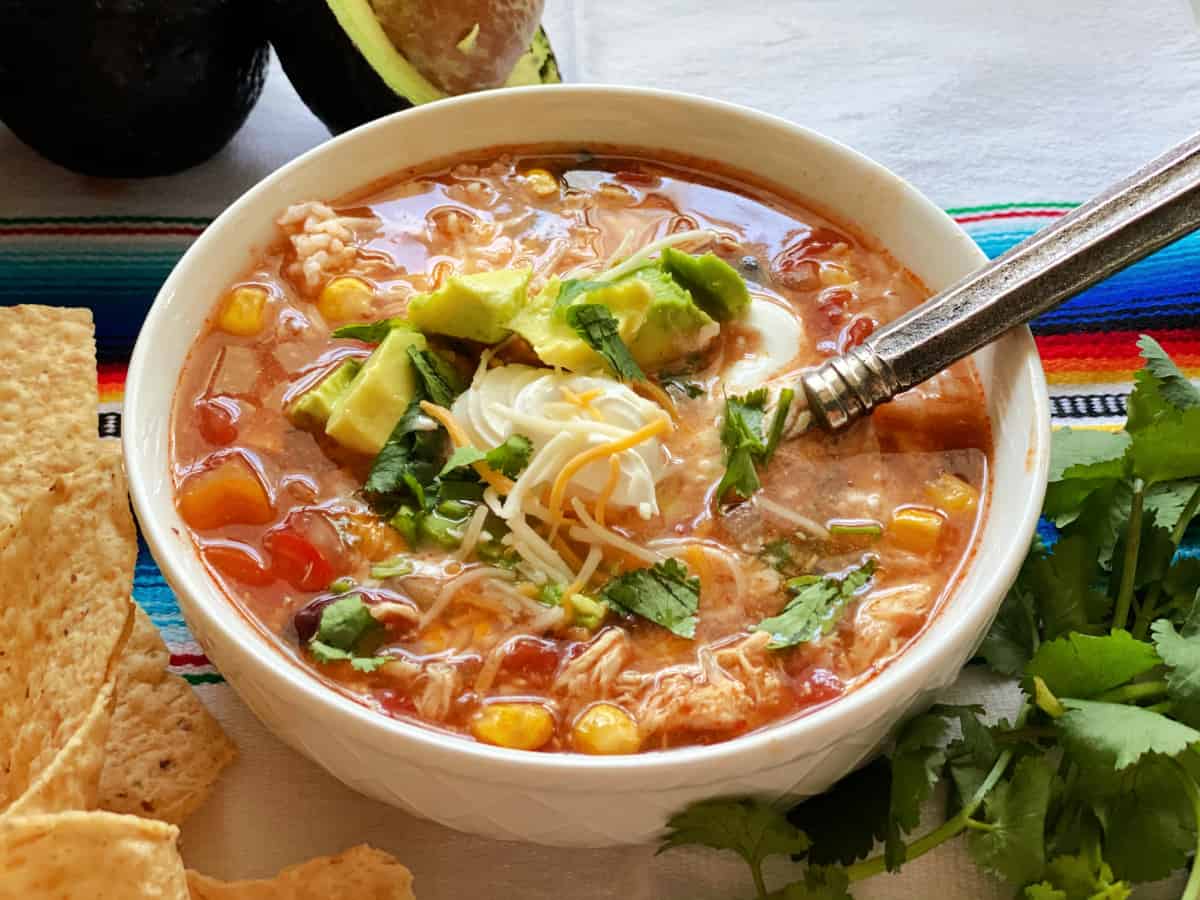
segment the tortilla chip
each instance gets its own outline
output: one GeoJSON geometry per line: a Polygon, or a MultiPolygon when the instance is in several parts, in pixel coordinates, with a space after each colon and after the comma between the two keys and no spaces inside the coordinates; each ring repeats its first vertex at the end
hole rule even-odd
{"type": "Polygon", "coordinates": [[[220,882],[191,870],[186,872],[192,900],[331,900],[335,898],[353,898],[357,900],[414,900],[411,873],[388,853],[360,844],[336,856],[317,858],[285,869],[272,879],[231,882],[220,882]]]}
{"type": "Polygon", "coordinates": [[[99,439],[97,425],[97,373],[91,311],[84,309],[66,309],[32,306],[0,307],[0,546],[16,524],[26,503],[59,476],[75,470],[94,456],[99,439]]]}
{"type": "Polygon", "coordinates": [[[0,818],[0,900],[188,900],[186,876],[177,847],[178,829],[165,823],[105,812],[70,812],[47,815],[0,818]]]}
{"type": "Polygon", "coordinates": [[[101,772],[105,759],[105,745],[115,704],[115,682],[110,679],[96,696],[89,713],[83,724],[49,765],[39,773],[30,786],[0,817],[51,813],[73,810],[89,810],[97,807],[101,772]]]}
{"type": "Polygon", "coordinates": [[[116,668],[118,704],[111,726],[100,785],[99,806],[112,811],[152,817],[178,824],[205,801],[220,771],[235,759],[236,748],[185,680],[166,671],[170,656],[156,627],[143,610],[135,605],[133,630],[116,668]]]}
{"type": "Polygon", "coordinates": [[[0,551],[0,682],[0,812],[25,793],[85,723],[96,699],[109,677],[132,623],[131,585],[136,553],[136,539],[117,448],[104,448],[77,471],[57,479],[51,488],[32,498],[7,542],[0,551]]]}

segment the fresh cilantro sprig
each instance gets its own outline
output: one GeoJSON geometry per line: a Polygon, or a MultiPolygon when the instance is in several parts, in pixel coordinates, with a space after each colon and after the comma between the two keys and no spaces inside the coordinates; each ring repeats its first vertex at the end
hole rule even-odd
{"type": "Polygon", "coordinates": [[[765,436],[763,430],[768,402],[768,392],[765,387],[741,396],[727,397],[720,434],[725,458],[726,470],[716,489],[717,501],[721,502],[731,493],[742,499],[749,499],[761,486],[757,466],[767,464],[774,454],[782,438],[785,423],[795,393],[791,388],[782,390],[777,399],[773,418],[765,436]]]}
{"type": "Polygon", "coordinates": [[[842,575],[802,575],[790,579],[786,585],[793,596],[779,614],[762,621],[753,630],[770,632],[771,639],[767,646],[771,649],[780,649],[815,640],[831,631],[847,605],[870,581],[877,567],[877,560],[871,557],[860,566],[842,575]]]}
{"type": "Polygon", "coordinates": [[[613,373],[623,381],[643,381],[647,378],[619,334],[619,324],[616,318],[606,306],[599,304],[579,303],[566,307],[566,321],[586,344],[603,358],[613,373]]]}
{"type": "Polygon", "coordinates": [[[332,602],[323,608],[317,631],[308,643],[309,651],[317,662],[324,664],[347,661],[355,670],[366,673],[373,672],[389,661],[388,657],[360,653],[365,639],[381,628],[357,593],[351,593],[332,602]]]}
{"type": "MultiPolygon", "coordinates": [[[[1138,341],[1146,364],[1137,375],[1125,429],[1117,433],[1056,431],[1044,514],[1057,527],[1053,540],[1035,543],[979,652],[995,672],[1018,679],[1026,699],[1015,722],[986,723],[978,708],[938,706],[902,725],[889,753],[787,813],[793,843],[808,845],[790,855],[805,867],[790,884],[770,892],[761,875],[762,854],[746,853],[755,833],[743,799],[702,808],[714,820],[700,830],[693,818],[675,817],[664,848],[696,843],[736,850],[750,863],[757,898],[847,898],[853,883],[898,867],[961,835],[975,864],[1012,884],[1022,900],[1126,900],[1133,884],[1165,878],[1192,862],[1182,900],[1200,900],[1200,560],[1177,552],[1200,507],[1200,392],[1151,338],[1138,341]],[[940,781],[950,784],[948,819],[918,835],[922,808],[940,781]]],[[[732,409],[739,450],[764,446],[762,404],[753,394],[732,409]]],[[[836,607],[843,587],[817,578],[798,585],[796,618],[836,607]]],[[[791,559],[771,548],[781,568],[791,559]]]]}
{"type": "Polygon", "coordinates": [[[630,570],[610,580],[600,592],[601,598],[617,610],[638,615],[666,628],[677,635],[689,639],[694,638],[699,604],[700,580],[696,577],[690,577],[684,564],[675,559],[668,559],[651,567],[630,570]]]}
{"type": "Polygon", "coordinates": [[[501,444],[485,452],[471,446],[464,446],[455,449],[439,473],[441,477],[457,470],[467,468],[480,461],[484,462],[492,469],[501,473],[510,478],[517,478],[528,464],[533,452],[532,442],[525,435],[513,434],[501,444]]]}

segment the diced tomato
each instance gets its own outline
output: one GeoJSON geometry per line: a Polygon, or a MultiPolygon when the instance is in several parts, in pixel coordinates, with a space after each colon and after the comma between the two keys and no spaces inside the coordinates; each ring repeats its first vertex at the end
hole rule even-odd
{"type": "Polygon", "coordinates": [[[254,586],[265,586],[271,584],[274,579],[273,574],[252,549],[240,544],[227,543],[210,545],[203,550],[204,559],[222,574],[242,583],[254,586]]]}
{"type": "Polygon", "coordinates": [[[843,352],[859,345],[873,333],[877,324],[875,320],[868,316],[856,316],[843,331],[840,343],[843,352]]]}
{"type": "Polygon", "coordinates": [[[851,291],[844,289],[833,289],[822,294],[819,307],[831,324],[840,325],[846,318],[848,314],[847,310],[849,306],[855,299],[854,295],[851,291]]]}
{"type": "Polygon", "coordinates": [[[194,405],[198,428],[203,438],[211,444],[222,446],[230,444],[238,437],[237,422],[241,412],[235,401],[228,398],[211,398],[197,401],[194,405]]]}
{"type": "Polygon", "coordinates": [[[374,695],[377,701],[384,711],[393,716],[410,716],[416,714],[416,707],[414,701],[406,694],[389,688],[376,691],[374,695]]]}
{"type": "Polygon", "coordinates": [[[845,689],[843,682],[831,671],[822,667],[810,667],[793,680],[793,689],[799,703],[805,706],[823,703],[841,696],[845,689]]]}
{"type": "Polygon", "coordinates": [[[852,244],[847,236],[831,228],[817,227],[805,231],[772,260],[772,274],[783,287],[793,290],[814,290],[820,286],[818,271],[820,259],[838,244],[852,244]]]}
{"type": "Polygon", "coordinates": [[[180,489],[177,502],[180,513],[189,526],[198,530],[209,530],[232,524],[266,524],[274,519],[275,513],[270,497],[258,474],[239,452],[211,458],[208,462],[212,463],[186,479],[180,489]]]}
{"type": "Polygon", "coordinates": [[[510,643],[502,667],[503,671],[527,678],[532,682],[540,684],[549,681],[558,667],[561,658],[558,646],[553,642],[531,637],[521,637],[510,643]]]}
{"type": "Polygon", "coordinates": [[[324,590],[334,578],[334,567],[311,542],[288,526],[269,531],[264,537],[263,543],[272,560],[272,570],[276,577],[285,580],[299,590],[308,591],[324,590]]]}

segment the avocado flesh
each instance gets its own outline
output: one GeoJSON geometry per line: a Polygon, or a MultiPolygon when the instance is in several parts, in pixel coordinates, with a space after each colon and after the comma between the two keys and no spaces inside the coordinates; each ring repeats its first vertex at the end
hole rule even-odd
{"type": "Polygon", "coordinates": [[[408,318],[415,327],[427,333],[435,333],[490,344],[503,340],[511,332],[507,325],[525,304],[527,286],[532,273],[529,268],[515,270],[505,269],[449,277],[442,287],[432,292],[419,294],[412,298],[407,309],[408,318]]]}
{"type": "Polygon", "coordinates": [[[368,455],[378,454],[416,394],[415,376],[408,352],[410,347],[424,349],[426,344],[424,336],[410,329],[397,327],[392,329],[367,360],[350,385],[334,404],[325,427],[326,433],[344,447],[368,455]]]}
{"type": "MultiPolygon", "coordinates": [[[[368,0],[267,0],[271,42],[284,69],[300,97],[334,134],[394,112],[449,96],[394,47],[368,0]]],[[[504,87],[558,82],[562,79],[545,32],[540,27],[504,82],[504,87]]]]}
{"type": "Polygon", "coordinates": [[[452,4],[441,0],[368,0],[392,45],[430,81],[447,94],[457,94],[502,86],[532,40],[543,14],[544,0],[456,0],[452,4]]]}
{"type": "Polygon", "coordinates": [[[291,404],[287,411],[288,417],[297,427],[312,431],[323,430],[339,400],[348,390],[361,369],[361,363],[354,359],[347,359],[317,384],[305,392],[291,404]]]}

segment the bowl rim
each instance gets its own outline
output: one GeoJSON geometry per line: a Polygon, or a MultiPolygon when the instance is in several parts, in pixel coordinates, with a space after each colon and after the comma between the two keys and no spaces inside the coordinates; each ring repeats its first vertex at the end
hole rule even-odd
{"type": "MultiPolygon", "coordinates": [[[[208,575],[199,584],[176,563],[180,553],[196,554],[194,543],[179,540],[183,525],[173,505],[153,496],[152,481],[171,470],[168,447],[132,439],[153,425],[146,394],[155,377],[156,334],[171,328],[168,311],[188,272],[230,225],[259,203],[259,198],[296,171],[324,157],[335,158],[367,135],[399,128],[420,128],[423,119],[505,102],[515,95],[550,92],[574,94],[579,102],[636,100],[689,106],[705,114],[762,124],[814,145],[893,184],[915,211],[941,221],[963,238],[955,252],[973,252],[981,265],[987,258],[951,217],[906,180],[843,143],[779,116],[736,104],[678,91],[597,84],[544,85],[502,89],[450,98],[383,117],[321,143],[259,180],[216,217],[179,260],[157,294],[139,334],[127,373],[123,434],[124,453],[132,502],[148,544],[184,611],[201,618],[206,628],[220,631],[269,682],[272,692],[287,694],[361,730],[373,731],[416,755],[424,766],[469,773],[490,782],[535,784],[548,775],[589,775],[587,782],[553,781],[555,790],[591,791],[609,784],[627,789],[655,785],[653,778],[671,772],[672,783],[711,784],[734,772],[749,773],[786,759],[786,744],[800,736],[826,735],[828,745],[854,732],[868,710],[887,707],[914,695],[911,685],[929,685],[946,642],[934,639],[982,630],[999,607],[981,599],[1003,593],[1015,578],[1031,540],[1041,508],[1049,462],[1050,411],[1044,375],[1028,328],[1011,331],[1024,356],[1015,372],[1032,390],[1035,421],[1025,470],[1031,487],[1019,510],[1020,528],[1002,554],[987,559],[988,569],[974,593],[978,600],[958,612],[952,628],[939,625],[960,593],[953,591],[917,639],[859,688],[813,712],[716,743],[620,756],[592,756],[571,752],[540,753],[496,747],[378,713],[322,683],[298,663],[258,643],[266,640],[208,575]],[[744,759],[744,769],[729,766],[744,759]]],[[[176,384],[168,394],[166,415],[169,424],[176,384]]]]}

